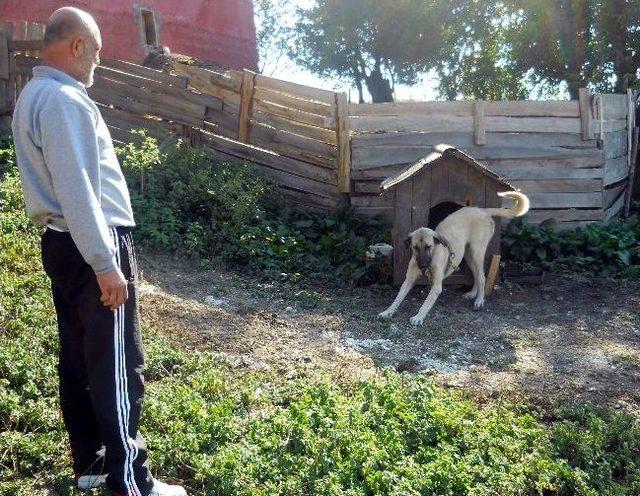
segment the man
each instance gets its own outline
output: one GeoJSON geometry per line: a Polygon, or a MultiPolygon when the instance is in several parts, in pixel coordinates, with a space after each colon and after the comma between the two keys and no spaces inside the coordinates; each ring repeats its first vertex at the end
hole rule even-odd
{"type": "Polygon", "coordinates": [[[27,212],[36,225],[48,227],[42,237],[43,266],[51,280],[60,338],[59,368],[61,410],[70,441],[76,485],[85,491],[105,483],[113,496],[186,496],[183,487],[167,485],[152,478],[148,468],[145,444],[138,430],[143,399],[143,359],[137,302],[137,272],[130,230],[134,224],[129,195],[108,130],[97,107],[87,94],[86,87],[92,86],[94,70],[99,63],[101,38],[98,26],[90,15],[78,9],[67,7],[55,11],[46,25],[42,65],[33,69],[33,78],[24,88],[15,107],[12,125],[18,163],[27,212]]]}

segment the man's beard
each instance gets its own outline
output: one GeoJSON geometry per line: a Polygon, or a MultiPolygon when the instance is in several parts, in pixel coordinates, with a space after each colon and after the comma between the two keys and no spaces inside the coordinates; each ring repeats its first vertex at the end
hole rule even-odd
{"type": "Polygon", "coordinates": [[[81,76],[81,81],[87,89],[93,85],[94,81],[94,77],[95,65],[91,64],[91,65],[88,70],[84,72],[81,76]]]}

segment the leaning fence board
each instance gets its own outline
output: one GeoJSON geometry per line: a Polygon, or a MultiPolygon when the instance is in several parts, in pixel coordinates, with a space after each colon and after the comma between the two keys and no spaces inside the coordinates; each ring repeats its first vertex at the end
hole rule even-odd
{"type": "Polygon", "coordinates": [[[609,221],[614,217],[621,211],[624,206],[624,195],[620,195],[620,196],[613,205],[606,210],[604,214],[604,221],[609,221]]]}
{"type": "Polygon", "coordinates": [[[629,169],[626,156],[606,160],[604,170],[604,182],[605,186],[619,181],[628,177],[629,169]]]}
{"type": "MultiPolygon", "coordinates": [[[[471,115],[467,116],[461,116],[438,114],[433,115],[395,116],[369,116],[363,117],[349,116],[349,127],[350,131],[358,133],[393,132],[406,132],[410,131],[433,132],[437,132],[443,129],[454,132],[473,132],[473,118],[471,115]]],[[[492,128],[487,126],[488,130],[492,128]]]]}
{"type": "Polygon", "coordinates": [[[173,124],[162,120],[145,117],[122,110],[98,104],[98,107],[105,121],[116,127],[124,129],[137,129],[162,128],[173,131],[177,131],[181,130],[182,126],[177,124],[173,124]]]}
{"type": "Polygon", "coordinates": [[[220,151],[247,160],[253,160],[266,166],[286,171],[318,181],[325,183],[334,187],[333,193],[337,195],[335,188],[337,183],[335,172],[330,170],[276,154],[263,149],[224,138],[203,133],[202,139],[207,145],[220,151]]]}
{"type": "Polygon", "coordinates": [[[252,126],[251,133],[251,137],[263,141],[271,142],[302,149],[321,157],[331,159],[336,158],[336,147],[330,144],[311,139],[261,124],[256,123],[252,126]]]}
{"type": "Polygon", "coordinates": [[[291,121],[269,114],[262,112],[256,110],[253,114],[253,121],[261,124],[265,124],[281,130],[333,145],[336,145],[337,139],[335,131],[312,126],[308,126],[291,121]]]}
{"type": "Polygon", "coordinates": [[[254,95],[257,100],[274,103],[300,111],[327,117],[333,117],[334,111],[334,107],[320,102],[311,101],[306,99],[299,98],[295,96],[285,94],[260,87],[256,87],[255,90],[254,95]]]}
{"type": "Polygon", "coordinates": [[[112,68],[104,67],[98,67],[96,70],[96,76],[141,88],[146,88],[160,94],[165,94],[177,97],[193,103],[220,110],[223,108],[223,100],[212,96],[196,93],[185,89],[180,86],[172,86],[165,83],[139,76],[126,73],[112,68]]]}
{"type": "Polygon", "coordinates": [[[352,196],[350,199],[352,206],[357,207],[393,207],[393,197],[390,195],[382,195],[378,196],[374,195],[368,195],[364,196],[352,196]]]}
{"type": "Polygon", "coordinates": [[[232,70],[222,73],[201,67],[188,65],[180,63],[172,63],[172,71],[177,74],[188,78],[188,84],[199,90],[209,91],[213,88],[225,88],[232,92],[239,93],[242,81],[242,72],[232,70]]]}
{"type": "Polygon", "coordinates": [[[253,105],[255,110],[259,111],[303,124],[323,128],[328,128],[332,129],[336,127],[335,117],[328,117],[301,111],[270,102],[254,99],[253,105]]]}
{"type": "Polygon", "coordinates": [[[323,196],[287,189],[283,189],[283,194],[290,199],[300,204],[322,207],[325,209],[332,209],[336,207],[337,203],[336,198],[328,198],[323,196]]]}
{"type": "Polygon", "coordinates": [[[118,60],[108,59],[103,59],[100,65],[134,75],[179,87],[186,88],[187,81],[185,77],[178,76],[169,74],[162,71],[135,64],[118,60]]]}
{"type": "Polygon", "coordinates": [[[323,167],[334,170],[337,164],[336,158],[321,157],[301,148],[295,147],[272,141],[268,139],[261,139],[256,137],[252,131],[250,140],[250,144],[254,144],[263,148],[272,150],[277,152],[281,155],[289,157],[323,167]]]}
{"type": "Polygon", "coordinates": [[[624,191],[627,186],[627,181],[624,181],[621,183],[605,189],[604,196],[604,204],[605,208],[611,207],[619,197],[624,191]]]}
{"type": "Polygon", "coordinates": [[[287,94],[307,98],[313,101],[322,102],[329,105],[334,105],[334,93],[330,91],[318,89],[311,87],[299,84],[276,79],[260,75],[257,75],[256,80],[256,87],[261,87],[287,94]]]}

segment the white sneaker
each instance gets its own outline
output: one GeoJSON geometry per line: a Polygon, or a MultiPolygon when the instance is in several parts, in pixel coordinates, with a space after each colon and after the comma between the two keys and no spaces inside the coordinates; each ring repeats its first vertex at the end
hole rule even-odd
{"type": "Polygon", "coordinates": [[[157,480],[158,479],[153,479],[153,486],[148,496],[187,496],[187,492],[182,486],[176,485],[170,485],[157,480]]]}
{"type": "Polygon", "coordinates": [[[102,475],[84,475],[79,477],[76,482],[78,489],[82,491],[88,491],[96,488],[104,484],[108,475],[104,474],[102,475]]]}

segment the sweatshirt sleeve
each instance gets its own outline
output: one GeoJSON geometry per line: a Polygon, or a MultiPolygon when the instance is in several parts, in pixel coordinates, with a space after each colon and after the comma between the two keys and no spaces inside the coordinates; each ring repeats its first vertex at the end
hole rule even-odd
{"type": "Polygon", "coordinates": [[[99,154],[95,118],[92,111],[81,104],[73,101],[62,102],[54,100],[40,114],[40,133],[42,150],[47,167],[51,175],[54,191],[73,240],[84,259],[92,268],[96,275],[107,272],[117,267],[115,257],[116,249],[100,205],[100,185],[99,154]],[[92,184],[91,178],[95,184],[96,190],[92,184]]]}

